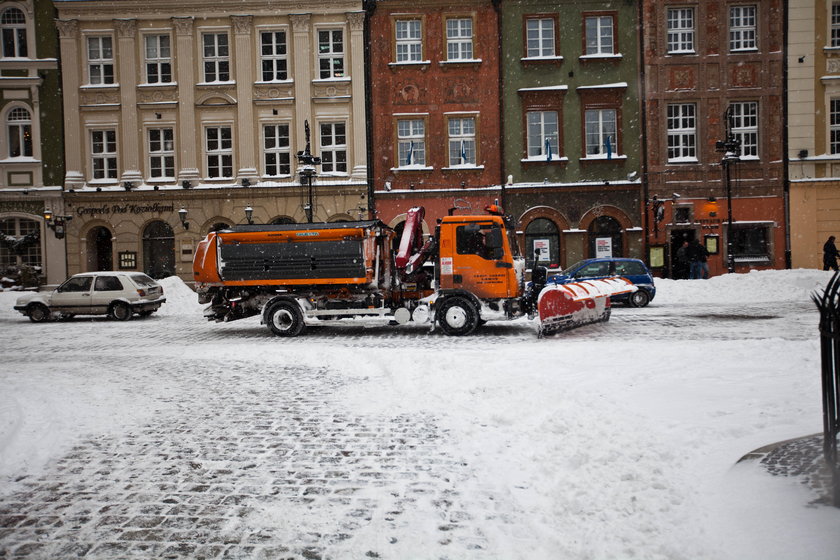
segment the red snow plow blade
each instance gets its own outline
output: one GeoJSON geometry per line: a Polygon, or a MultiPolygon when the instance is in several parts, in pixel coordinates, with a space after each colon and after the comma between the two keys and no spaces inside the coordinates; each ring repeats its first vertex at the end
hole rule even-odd
{"type": "Polygon", "coordinates": [[[549,284],[540,292],[537,305],[540,323],[539,332],[540,336],[574,328],[591,323],[608,320],[610,315],[610,296],[637,291],[637,287],[624,278],[615,277],[564,284],[549,284]]]}

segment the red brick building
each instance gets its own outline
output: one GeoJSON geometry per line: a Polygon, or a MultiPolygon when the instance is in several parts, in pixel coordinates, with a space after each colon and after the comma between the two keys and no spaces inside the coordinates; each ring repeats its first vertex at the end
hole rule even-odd
{"type": "Polygon", "coordinates": [[[447,214],[449,208],[457,206],[479,211],[498,198],[502,178],[498,14],[493,2],[486,0],[466,0],[456,3],[433,0],[420,3],[403,0],[379,0],[369,6],[371,105],[371,163],[378,218],[395,227],[403,221],[406,210],[416,205],[426,206],[426,228],[433,228],[436,219],[447,214]]]}
{"type": "Polygon", "coordinates": [[[702,1],[646,0],[643,7],[645,115],[646,123],[647,186],[646,229],[651,263],[663,275],[676,275],[674,255],[684,240],[700,239],[712,253],[709,262],[712,275],[727,272],[730,248],[735,272],[744,272],[752,268],[784,268],[787,253],[784,186],[783,119],[783,6],[781,0],[751,1],[706,0],[702,1]],[[740,157],[731,161],[727,180],[718,143],[727,139],[740,141],[740,157]],[[733,213],[730,233],[728,208],[730,199],[733,213]]]}

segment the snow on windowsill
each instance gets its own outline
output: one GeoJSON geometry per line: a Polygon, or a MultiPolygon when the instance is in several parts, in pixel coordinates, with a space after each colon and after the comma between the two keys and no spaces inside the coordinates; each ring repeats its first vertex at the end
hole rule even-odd
{"type": "Polygon", "coordinates": [[[565,163],[569,161],[568,157],[563,156],[563,157],[552,156],[550,160],[544,155],[534,156],[526,158],[522,158],[520,161],[523,163],[565,163]]]}
{"type": "Polygon", "coordinates": [[[236,81],[216,81],[214,82],[200,82],[195,85],[197,86],[231,86],[236,85],[236,81]]]}
{"type": "Polygon", "coordinates": [[[8,158],[0,159],[0,164],[36,164],[41,163],[41,160],[31,157],[10,157],[8,158]]]}
{"type": "Polygon", "coordinates": [[[118,83],[112,83],[110,84],[87,84],[80,86],[80,89],[118,89],[121,85],[118,83]]]}
{"type": "Polygon", "coordinates": [[[347,76],[345,77],[340,77],[320,78],[312,79],[312,83],[326,83],[347,82],[351,82],[351,77],[347,76]]]}
{"type": "Polygon", "coordinates": [[[620,53],[600,53],[598,54],[593,54],[583,55],[579,56],[579,60],[583,61],[596,60],[613,60],[622,59],[623,55],[620,53]]]}
{"type": "Polygon", "coordinates": [[[415,66],[430,65],[432,61],[428,60],[421,61],[410,61],[392,62],[388,63],[389,67],[410,66],[415,66]]]}
{"type": "Polygon", "coordinates": [[[591,154],[579,159],[584,162],[589,161],[602,161],[623,160],[627,160],[627,155],[617,154],[612,154],[610,157],[606,154],[591,154]]]}
{"type": "Polygon", "coordinates": [[[485,169],[483,165],[457,165],[455,166],[451,166],[440,168],[444,171],[450,171],[465,170],[469,171],[473,170],[478,171],[485,169]]]}
{"type": "Polygon", "coordinates": [[[669,164],[694,163],[699,163],[699,160],[695,157],[682,157],[680,158],[676,158],[668,159],[666,163],[669,164]]]}
{"type": "Polygon", "coordinates": [[[608,89],[627,88],[628,86],[627,82],[616,82],[618,83],[601,84],[581,86],[577,86],[576,90],[587,89],[608,89]]]}
{"type": "Polygon", "coordinates": [[[398,167],[392,167],[391,171],[395,172],[416,171],[433,171],[434,167],[427,166],[415,164],[415,165],[402,166],[398,167]]]}
{"type": "Polygon", "coordinates": [[[155,83],[144,83],[138,84],[137,88],[153,88],[158,87],[173,88],[178,86],[178,82],[157,82],[155,83]]]}
{"type": "Polygon", "coordinates": [[[447,60],[438,62],[441,65],[466,64],[479,64],[484,61],[481,59],[455,59],[451,60],[447,60]]]}
{"type": "Polygon", "coordinates": [[[518,92],[537,91],[549,91],[556,90],[554,91],[564,90],[562,91],[568,90],[568,85],[555,85],[553,86],[534,87],[528,88],[521,88],[517,90],[518,92]]]}
{"type": "Polygon", "coordinates": [[[520,62],[555,62],[564,60],[564,56],[538,56],[534,57],[522,57],[520,62]]]}

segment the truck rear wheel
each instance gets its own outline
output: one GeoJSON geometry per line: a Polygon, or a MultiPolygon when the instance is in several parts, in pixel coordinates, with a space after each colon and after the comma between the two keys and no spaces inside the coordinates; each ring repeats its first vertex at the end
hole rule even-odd
{"type": "Polygon", "coordinates": [[[299,335],[303,330],[305,325],[302,313],[299,306],[295,303],[291,301],[282,300],[270,304],[265,315],[265,319],[271,331],[277,336],[292,337],[299,335]]]}
{"type": "Polygon", "coordinates": [[[478,312],[473,304],[467,298],[459,296],[452,296],[445,299],[438,309],[437,314],[438,321],[445,334],[452,336],[461,336],[469,334],[475,330],[479,322],[479,317],[478,312]]]}

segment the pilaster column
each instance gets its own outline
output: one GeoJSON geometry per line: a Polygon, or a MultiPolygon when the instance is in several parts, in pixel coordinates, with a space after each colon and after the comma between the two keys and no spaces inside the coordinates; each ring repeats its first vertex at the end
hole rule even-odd
{"type": "Polygon", "coordinates": [[[142,134],[138,127],[137,102],[137,66],[135,42],[137,31],[137,22],[133,19],[115,19],[114,24],[117,34],[118,41],[116,54],[119,66],[119,74],[121,106],[120,158],[122,163],[122,172],[121,181],[141,182],[143,178],[140,169],[140,160],[143,150],[139,143],[139,138],[142,134]]]}
{"type": "Polygon", "coordinates": [[[236,62],[235,73],[237,88],[237,151],[239,167],[237,174],[237,182],[247,178],[253,183],[257,182],[259,176],[256,163],[255,132],[259,135],[259,128],[255,126],[254,119],[253,96],[254,48],[252,44],[253,16],[231,16],[234,32],[234,47],[233,58],[236,62]]]}
{"type": "MultiPolygon", "coordinates": [[[[299,151],[304,149],[306,144],[304,121],[312,119],[312,69],[315,64],[312,53],[312,37],[311,14],[291,14],[290,18],[292,23],[294,46],[294,63],[295,119],[294,127],[295,141],[295,148],[299,151]]],[[[311,122],[312,127],[317,123],[311,122]]],[[[317,151],[313,147],[313,153],[317,151]]]]}
{"type": "Polygon", "coordinates": [[[198,148],[203,145],[203,132],[196,117],[195,96],[195,86],[196,82],[194,56],[194,17],[175,17],[171,20],[176,33],[175,51],[173,55],[176,62],[176,80],[178,84],[178,117],[177,140],[179,151],[179,165],[178,180],[196,182],[200,177],[198,162],[198,148]]]}
{"type": "Polygon", "coordinates": [[[79,109],[80,99],[81,72],[84,63],[81,57],[79,45],[79,31],[78,20],[57,20],[61,58],[67,63],[62,66],[62,88],[63,110],[65,122],[64,142],[65,148],[65,162],[66,170],[64,184],[65,189],[82,187],[85,183],[83,160],[84,133],[82,129],[81,118],[79,109]]]}
{"type": "Polygon", "coordinates": [[[365,102],[364,55],[364,36],[363,36],[365,16],[365,12],[352,12],[345,14],[350,28],[350,41],[352,104],[351,123],[353,132],[352,163],[352,177],[362,179],[367,179],[366,121],[365,102]]]}

